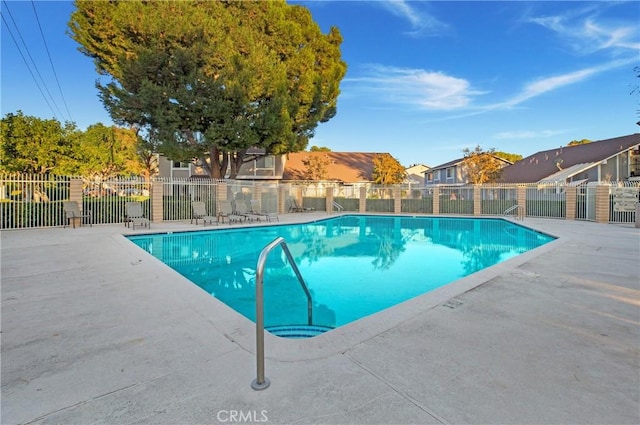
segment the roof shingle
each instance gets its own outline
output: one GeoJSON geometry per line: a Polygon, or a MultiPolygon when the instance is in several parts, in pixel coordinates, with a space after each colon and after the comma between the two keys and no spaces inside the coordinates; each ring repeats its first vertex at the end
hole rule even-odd
{"type": "Polygon", "coordinates": [[[306,180],[306,167],[303,162],[305,158],[314,156],[327,157],[330,162],[327,168],[327,174],[325,180],[332,180],[350,183],[372,181],[373,163],[373,159],[381,153],[336,152],[306,152],[289,153],[286,162],[283,175],[284,180],[306,180]]]}
{"type": "Polygon", "coordinates": [[[553,174],[578,164],[599,162],[640,144],[640,134],[636,133],[631,135],[597,141],[580,145],[562,147],[538,152],[504,168],[502,174],[501,181],[507,183],[522,183],[537,182],[544,179],[553,174]]]}

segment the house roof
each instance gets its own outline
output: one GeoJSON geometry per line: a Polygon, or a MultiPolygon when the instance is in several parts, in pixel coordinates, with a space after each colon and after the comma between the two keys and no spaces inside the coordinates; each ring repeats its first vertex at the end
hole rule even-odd
{"type": "MultiPolygon", "coordinates": [[[[425,171],[425,172],[429,171],[428,172],[440,170],[459,165],[465,161],[465,157],[462,157],[439,165],[425,171]]],[[[495,155],[492,155],[493,157],[506,164],[510,166],[511,162],[505,159],[495,155]]]]}
{"type": "Polygon", "coordinates": [[[459,164],[463,162],[465,158],[460,158],[453,160],[433,167],[429,170],[426,171],[436,171],[441,169],[445,169],[459,164]]]}
{"type": "Polygon", "coordinates": [[[308,157],[318,156],[328,158],[330,162],[327,168],[327,173],[326,180],[333,180],[351,183],[372,181],[373,163],[373,159],[382,153],[336,152],[308,152],[289,153],[285,164],[283,176],[283,180],[305,180],[307,167],[303,164],[303,160],[308,157]]]}
{"type": "Polygon", "coordinates": [[[576,164],[570,167],[557,172],[539,181],[541,183],[552,183],[565,182],[572,177],[594,166],[598,162],[593,162],[589,163],[582,163],[576,164]]]}
{"type": "Polygon", "coordinates": [[[415,184],[424,184],[424,173],[431,168],[427,165],[421,164],[415,164],[410,166],[405,169],[406,175],[405,182],[415,184]]]}
{"type": "Polygon", "coordinates": [[[522,183],[537,182],[547,178],[553,174],[567,169],[578,164],[585,164],[590,163],[594,165],[619,153],[630,149],[640,144],[640,134],[636,133],[631,135],[608,139],[580,145],[562,147],[538,152],[504,168],[502,174],[501,181],[509,183],[522,183]]]}
{"type": "Polygon", "coordinates": [[[425,170],[429,169],[431,168],[427,165],[423,164],[413,164],[407,167],[406,168],[407,172],[418,171],[422,172],[425,170]]]}

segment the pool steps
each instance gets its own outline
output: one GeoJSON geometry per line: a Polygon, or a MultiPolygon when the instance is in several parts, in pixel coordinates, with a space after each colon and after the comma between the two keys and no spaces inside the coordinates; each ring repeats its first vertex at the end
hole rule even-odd
{"type": "Polygon", "coordinates": [[[333,329],[333,327],[320,325],[282,325],[278,326],[273,326],[265,327],[265,330],[276,336],[286,338],[293,338],[297,339],[314,337],[333,329]]]}

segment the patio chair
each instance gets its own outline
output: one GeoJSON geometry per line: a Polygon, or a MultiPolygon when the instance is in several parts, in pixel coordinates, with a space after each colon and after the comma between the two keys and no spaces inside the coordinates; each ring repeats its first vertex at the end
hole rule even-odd
{"type": "Polygon", "coordinates": [[[244,216],[247,220],[251,221],[255,220],[260,222],[261,215],[253,213],[248,206],[246,201],[241,200],[237,200],[235,203],[235,208],[234,213],[238,215],[244,216]]]}
{"type": "Polygon", "coordinates": [[[126,214],[125,217],[125,225],[131,224],[134,231],[136,225],[145,227],[150,228],[150,220],[144,216],[142,205],[140,202],[126,202],[125,205],[126,214]]]}
{"type": "Polygon", "coordinates": [[[251,213],[265,218],[268,223],[273,219],[279,221],[278,213],[270,213],[266,211],[261,209],[259,201],[257,199],[253,199],[249,201],[249,208],[251,213]]]}
{"type": "Polygon", "coordinates": [[[74,229],[76,226],[76,218],[79,222],[81,226],[83,219],[88,219],[88,222],[91,228],[92,226],[92,218],[91,211],[87,210],[84,214],[80,209],[79,203],[75,201],[65,201],[63,204],[64,214],[65,212],[65,218],[64,227],[66,228],[67,224],[70,223],[74,229]]]}
{"type": "Polygon", "coordinates": [[[290,198],[289,200],[290,204],[289,211],[292,212],[310,212],[315,210],[315,208],[311,207],[304,207],[298,204],[297,200],[294,198],[290,198]]]}
{"type": "Polygon", "coordinates": [[[233,208],[231,201],[219,201],[218,208],[218,217],[220,221],[224,222],[225,217],[228,221],[228,223],[237,222],[239,223],[246,220],[246,217],[234,213],[233,208]]]}
{"type": "Polygon", "coordinates": [[[193,201],[191,205],[192,205],[192,218],[191,223],[194,219],[197,226],[198,220],[202,220],[205,227],[208,221],[211,224],[218,222],[218,218],[214,216],[209,215],[206,210],[206,206],[204,202],[200,201],[193,201]]]}

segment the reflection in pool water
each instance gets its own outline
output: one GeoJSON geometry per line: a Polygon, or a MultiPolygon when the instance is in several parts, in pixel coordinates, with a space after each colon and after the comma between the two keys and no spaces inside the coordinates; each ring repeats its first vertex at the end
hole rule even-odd
{"type": "MultiPolygon", "coordinates": [[[[129,239],[241,314],[254,321],[255,313],[255,267],[261,250],[278,236],[284,238],[312,294],[314,324],[333,327],[340,326],[422,294],[551,241],[552,237],[502,219],[450,218],[355,215],[346,215],[310,223],[259,227],[231,228],[181,233],[131,236],[129,239]]],[[[307,301],[298,281],[279,247],[268,258],[265,270],[265,326],[302,324],[307,322],[307,301]]]]}

